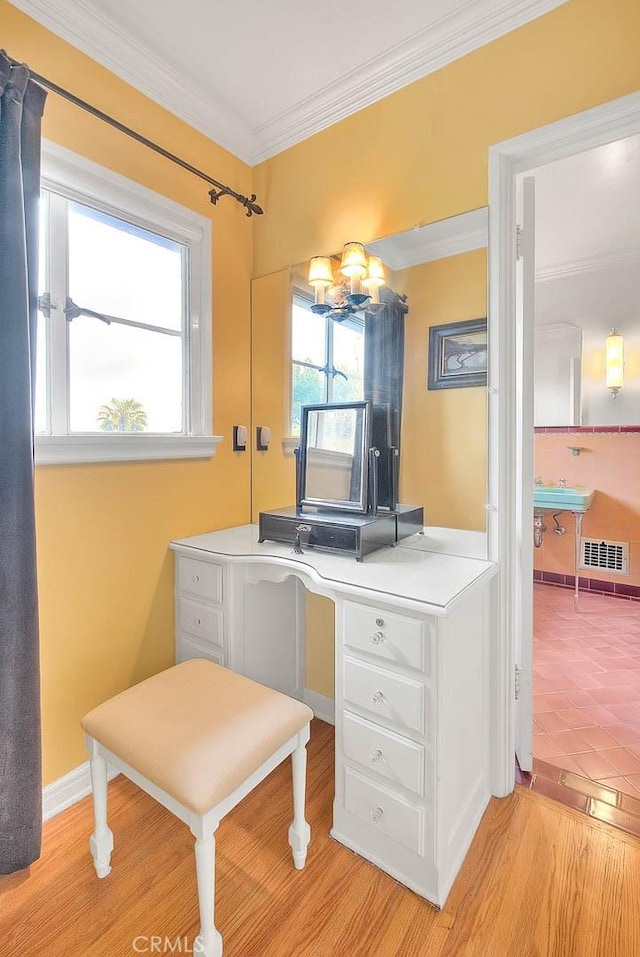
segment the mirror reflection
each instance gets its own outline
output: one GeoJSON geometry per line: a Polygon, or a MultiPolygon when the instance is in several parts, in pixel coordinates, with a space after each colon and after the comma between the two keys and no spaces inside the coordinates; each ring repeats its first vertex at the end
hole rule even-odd
{"type": "Polygon", "coordinates": [[[534,424],[539,427],[640,426],[640,272],[638,268],[640,241],[640,136],[634,136],[545,165],[533,171],[536,195],[535,384],[534,424]]]}
{"type": "Polygon", "coordinates": [[[366,402],[348,405],[318,408],[304,406],[302,435],[300,450],[300,505],[365,512],[367,508],[367,489],[368,409],[366,402]]]}
{"type": "MultiPolygon", "coordinates": [[[[317,288],[309,282],[310,260],[280,272],[254,280],[252,321],[253,391],[253,422],[272,427],[271,452],[253,452],[253,521],[260,512],[293,504],[296,500],[294,450],[300,443],[301,405],[369,400],[372,406],[372,446],[399,449],[399,484],[397,500],[424,506],[425,525],[433,529],[456,529],[477,537],[472,549],[474,556],[485,549],[487,458],[486,389],[470,383],[437,391],[428,387],[429,328],[483,319],[487,316],[487,209],[483,209],[365,244],[367,271],[354,290],[352,276],[343,290],[335,289],[341,264],[341,250],[325,257],[317,274],[333,285],[324,287],[324,302],[330,310],[313,311],[318,302],[317,288]],[[384,278],[362,308],[346,310],[342,316],[330,315],[350,295],[369,295],[369,264],[375,256],[379,260],[384,278]]],[[[381,473],[381,487],[391,488],[391,474],[381,473]]],[[[309,486],[317,493],[320,471],[309,486]]],[[[344,495],[346,468],[337,495],[344,495]]],[[[459,553],[469,553],[462,543],[459,553]]]]}

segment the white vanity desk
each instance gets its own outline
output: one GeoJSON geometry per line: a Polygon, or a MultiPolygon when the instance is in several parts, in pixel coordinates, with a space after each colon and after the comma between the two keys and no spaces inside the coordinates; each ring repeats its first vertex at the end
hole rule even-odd
{"type": "Polygon", "coordinates": [[[430,529],[395,548],[384,548],[359,563],[352,557],[311,551],[296,556],[290,545],[258,541],[258,526],[247,525],[171,542],[176,554],[176,660],[204,656],[295,696],[302,697],[304,674],[304,588],[332,599],[336,606],[336,777],[332,836],[438,906],[443,906],[489,798],[489,597],[495,566],[485,561],[445,553],[459,546],[461,533],[448,545],[445,529],[430,529]]]}

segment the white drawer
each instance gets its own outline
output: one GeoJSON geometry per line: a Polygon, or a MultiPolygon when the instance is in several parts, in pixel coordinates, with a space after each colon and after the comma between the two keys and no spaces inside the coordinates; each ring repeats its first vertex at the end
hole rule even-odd
{"type": "Polygon", "coordinates": [[[395,663],[420,670],[430,670],[431,629],[423,621],[382,611],[374,607],[348,602],[344,603],[344,642],[353,648],[395,663]]]}
{"type": "Polygon", "coordinates": [[[424,792],[424,775],[425,753],[424,747],[348,712],[344,712],[343,725],[343,748],[345,756],[397,784],[422,796],[424,792]]]}
{"type": "Polygon", "coordinates": [[[345,807],[347,811],[368,824],[380,833],[417,854],[424,856],[424,809],[415,805],[380,785],[375,784],[351,769],[345,767],[345,807]]]}
{"type": "Polygon", "coordinates": [[[182,557],[177,558],[177,581],[179,591],[220,603],[223,597],[222,578],[222,566],[182,557]]]}
{"type": "Polygon", "coordinates": [[[423,734],[425,730],[425,698],[427,691],[424,683],[401,675],[393,674],[377,666],[346,657],[344,657],[344,699],[397,725],[423,734]]]}
{"type": "Polygon", "coordinates": [[[180,630],[190,635],[214,644],[223,645],[223,611],[189,599],[180,597],[177,601],[177,616],[178,626],[180,630]]]}
{"type": "Polygon", "coordinates": [[[209,645],[203,642],[200,642],[180,633],[176,642],[176,663],[178,663],[195,658],[204,658],[215,662],[220,665],[224,665],[224,653],[222,648],[209,645]]]}

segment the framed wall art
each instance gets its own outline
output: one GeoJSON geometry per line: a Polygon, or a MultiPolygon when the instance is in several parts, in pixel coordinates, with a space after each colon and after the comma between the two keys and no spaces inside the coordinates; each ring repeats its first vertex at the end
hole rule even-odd
{"type": "Polygon", "coordinates": [[[435,326],[429,328],[428,389],[433,390],[487,385],[487,317],[478,319],[435,326]]]}

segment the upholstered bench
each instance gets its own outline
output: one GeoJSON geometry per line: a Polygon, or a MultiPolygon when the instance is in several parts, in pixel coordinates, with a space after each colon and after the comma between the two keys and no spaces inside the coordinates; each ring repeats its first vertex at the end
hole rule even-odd
{"type": "Polygon", "coordinates": [[[201,927],[193,952],[207,957],[221,957],[223,940],[214,923],[215,832],[222,817],[288,756],[292,755],[294,817],[288,834],[296,869],[304,868],[311,830],[305,820],[306,749],[312,712],[306,705],[209,661],[195,658],[173,667],[134,686],[94,709],[81,720],[90,752],[95,828],[89,844],[99,879],[108,875],[114,838],[107,824],[107,765],[119,770],[188,825],[195,838],[196,873],[201,927]]]}

